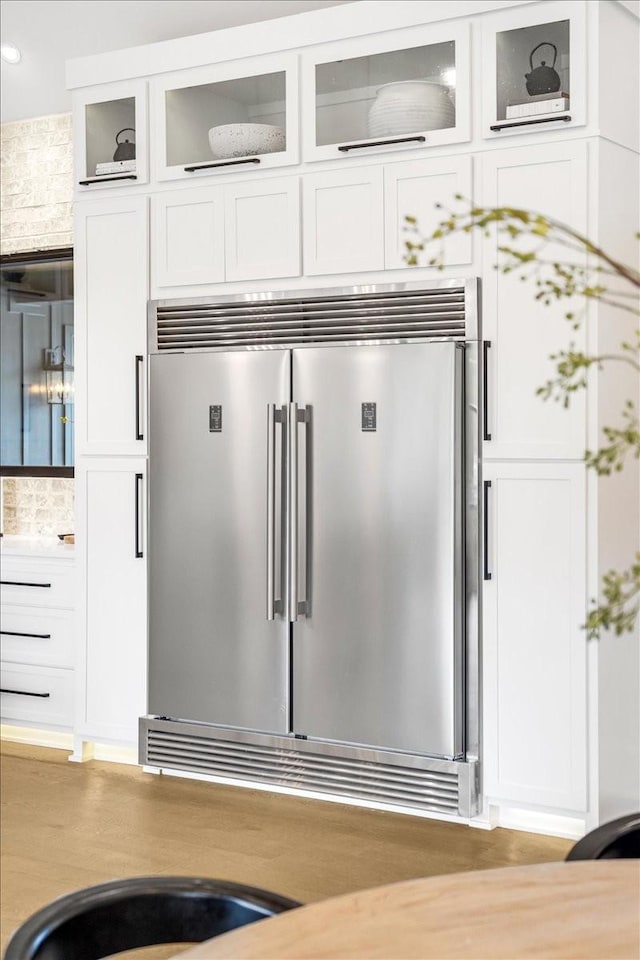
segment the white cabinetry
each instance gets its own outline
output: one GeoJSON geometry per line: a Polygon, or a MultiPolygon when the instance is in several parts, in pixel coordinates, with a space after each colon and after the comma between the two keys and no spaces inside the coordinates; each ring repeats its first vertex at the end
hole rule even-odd
{"type": "Polygon", "coordinates": [[[80,739],[136,744],[138,719],[146,710],[146,604],[145,461],[141,459],[85,458],[76,472],[77,510],[85,532],[78,559],[83,587],[78,609],[79,635],[86,639],[79,661],[77,717],[77,734],[80,739]]]}
{"type": "Polygon", "coordinates": [[[298,71],[297,56],[284,53],[231,63],[225,62],[155,78],[151,85],[152,108],[153,172],[157,180],[196,179],[205,176],[216,176],[250,167],[269,168],[297,163],[299,152],[298,113],[298,71]],[[262,150],[257,140],[255,150],[243,137],[242,127],[247,135],[260,134],[256,124],[281,131],[282,143],[268,143],[262,150]],[[209,141],[209,129],[223,127],[226,140],[213,151],[209,141]]]}
{"type": "Polygon", "coordinates": [[[342,169],[305,176],[303,184],[303,229],[304,273],[311,276],[324,274],[379,270],[384,269],[384,244],[383,175],[381,167],[374,166],[348,170],[342,169]]]}
{"type": "MultiPolygon", "coordinates": [[[[77,194],[81,194],[97,190],[114,190],[148,182],[147,93],[147,82],[140,80],[106,84],[83,91],[74,98],[73,113],[74,145],[74,168],[77,194]],[[135,144],[135,168],[112,172],[103,176],[96,176],[96,164],[113,163],[118,154],[118,146],[127,142],[135,144]]],[[[128,146],[127,153],[132,151],[128,146]]]]}
{"type": "MultiPolygon", "coordinates": [[[[404,267],[405,241],[409,238],[404,229],[407,215],[415,217],[423,235],[429,236],[444,218],[448,209],[456,205],[456,196],[464,197],[467,202],[472,202],[472,156],[459,155],[451,157],[422,159],[409,162],[387,163],[384,168],[385,244],[385,265],[387,269],[404,267]]],[[[453,236],[447,245],[446,254],[447,267],[472,263],[472,235],[461,233],[453,236]]]]}
{"type": "Polygon", "coordinates": [[[483,44],[482,137],[499,138],[522,133],[564,130],[584,125],[586,121],[586,6],[573,0],[559,0],[542,4],[520,5],[510,10],[501,10],[484,18],[482,25],[483,44]],[[531,98],[550,95],[552,91],[556,94],[549,100],[536,100],[531,98]]]}
{"type": "Polygon", "coordinates": [[[224,193],[220,187],[201,187],[195,189],[167,192],[151,197],[151,250],[152,262],[151,279],[152,293],[165,287],[222,282],[225,278],[224,219],[224,193]]]}
{"type": "Polygon", "coordinates": [[[484,596],[484,793],[492,800],[504,800],[573,811],[586,810],[586,635],[582,627],[586,606],[585,466],[581,463],[497,463],[485,464],[484,482],[492,484],[487,492],[487,540],[484,596]]]}
{"type": "Polygon", "coordinates": [[[41,556],[26,549],[24,555],[2,555],[2,592],[0,637],[2,642],[0,709],[2,721],[15,725],[35,726],[46,729],[69,730],[73,724],[74,647],[73,642],[73,554],[62,557],[41,556]]]}
{"type": "Polygon", "coordinates": [[[322,45],[302,55],[302,77],[303,157],[308,160],[316,160],[450,144],[470,140],[470,52],[468,23],[451,21],[444,24],[424,24],[407,29],[343,40],[322,45]]]}
{"type": "Polygon", "coordinates": [[[125,199],[94,200],[76,204],[75,294],[76,310],[76,450],[78,455],[95,454],[139,454],[145,452],[144,401],[144,357],[146,353],[146,318],[148,291],[148,229],[147,198],[128,195],[125,199]]]}
{"type": "MultiPolygon", "coordinates": [[[[454,156],[339,169],[306,175],[303,181],[303,238],[305,274],[316,275],[403,268],[407,234],[404,230],[406,215],[416,216],[423,234],[428,235],[445,214],[434,205],[439,202],[444,208],[455,203],[455,195],[472,198],[472,157],[454,156]]],[[[467,233],[455,238],[446,250],[447,265],[469,264],[472,258],[472,239],[467,233]]]]}
{"type": "MultiPolygon", "coordinates": [[[[478,0],[465,18],[427,0],[396,4],[363,1],[327,11],[151,46],[141,53],[105,55],[99,63],[71,65],[78,177],[91,165],[84,127],[94,104],[135,100],[139,184],[144,182],[146,82],[151,90],[149,199],[133,181],[97,198],[87,192],[77,207],[76,253],[77,273],[76,417],[82,598],[80,639],[86,644],[78,702],[79,736],[134,744],[138,715],[145,710],[145,562],[131,545],[146,448],[144,394],[149,261],[153,299],[312,288],[339,274],[342,285],[401,282],[438,275],[426,265],[413,274],[404,270],[404,217],[414,215],[426,235],[458,194],[480,206],[512,206],[551,215],[630,262],[638,186],[637,57],[638,20],[625,3],[558,0],[507,4],[478,0]],[[384,117],[379,88],[417,81],[447,87],[454,114],[421,120],[409,111],[389,110],[387,135],[369,126],[370,108],[384,117]],[[256,121],[286,128],[285,149],[252,156],[212,157],[208,128],[256,121]],[[506,112],[530,96],[525,80],[543,61],[554,65],[570,103],[550,117],[528,116],[516,127],[506,112]],[[146,206],[150,201],[152,231],[148,239],[146,206]],[[278,169],[303,161],[284,178],[278,169]]],[[[593,372],[594,391],[574,394],[568,410],[535,394],[555,370],[549,355],[571,344],[608,354],[620,341],[601,306],[577,332],[563,317],[573,304],[536,302],[534,285],[493,269],[499,257],[497,237],[448,237],[442,255],[455,276],[482,278],[482,338],[492,344],[486,353],[487,416],[482,468],[488,491],[487,579],[483,591],[482,725],[481,764],[489,804],[595,823],[601,810],[618,812],[637,788],[637,741],[627,685],[632,658],[612,643],[604,659],[592,649],[586,674],[585,615],[604,570],[627,563],[638,524],[621,534],[612,518],[635,516],[638,475],[624,469],[625,488],[598,483],[586,499],[583,454],[637,386],[593,372]],[[620,690],[623,709],[610,709],[620,690]]],[[[110,122],[110,106],[94,111],[95,117],[110,122]]]]}
{"type": "Polygon", "coordinates": [[[188,189],[161,193],[152,198],[151,215],[152,296],[162,296],[168,288],[211,284],[221,282],[298,276],[300,272],[300,222],[299,177],[287,177],[188,189]]]}
{"type": "Polygon", "coordinates": [[[226,278],[231,281],[299,276],[301,267],[300,246],[300,189],[298,176],[271,180],[267,179],[230,185],[225,188],[226,242],[226,278]]]}
{"type": "MultiPolygon", "coordinates": [[[[505,242],[504,234],[497,238],[494,232],[483,244],[483,337],[492,342],[488,355],[488,421],[491,440],[484,443],[484,457],[500,459],[521,458],[582,458],[586,445],[586,416],[584,390],[574,394],[568,411],[552,401],[543,402],[535,391],[554,375],[555,366],[549,356],[573,342],[578,349],[584,349],[584,327],[576,332],[565,318],[566,311],[584,307],[565,300],[546,305],[535,299],[534,277],[524,285],[517,274],[504,274],[492,268],[500,259],[498,245],[505,242]]],[[[551,216],[585,235],[587,222],[587,144],[581,140],[562,143],[528,145],[514,149],[486,152],[482,158],[483,180],[480,204],[491,207],[515,207],[551,216]]],[[[544,260],[567,259],[567,251],[545,244],[544,260]]]]}

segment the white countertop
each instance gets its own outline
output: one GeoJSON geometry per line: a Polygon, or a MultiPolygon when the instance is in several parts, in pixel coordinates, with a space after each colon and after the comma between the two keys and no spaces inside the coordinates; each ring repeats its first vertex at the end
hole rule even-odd
{"type": "Polygon", "coordinates": [[[75,552],[74,545],[61,542],[56,536],[49,536],[9,535],[5,534],[0,540],[0,550],[3,556],[14,556],[37,557],[56,558],[72,560],[75,552]]]}

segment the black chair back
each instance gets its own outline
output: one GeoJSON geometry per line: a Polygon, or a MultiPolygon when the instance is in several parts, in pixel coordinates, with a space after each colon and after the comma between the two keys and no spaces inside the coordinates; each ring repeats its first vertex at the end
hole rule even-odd
{"type": "Polygon", "coordinates": [[[200,942],[236,928],[299,906],[297,902],[265,890],[219,880],[203,878],[154,876],[123,879],[80,890],[59,898],[35,913],[14,934],[7,947],[4,960],[99,960],[112,954],[155,944],[200,942]]]}
{"type": "Polygon", "coordinates": [[[622,817],[596,828],[576,843],[565,859],[569,861],[577,860],[635,858],[640,859],[640,812],[622,817]]]}

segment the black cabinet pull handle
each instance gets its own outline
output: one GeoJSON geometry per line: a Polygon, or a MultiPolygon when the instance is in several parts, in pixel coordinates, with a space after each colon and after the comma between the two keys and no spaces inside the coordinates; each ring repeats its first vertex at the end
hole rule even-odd
{"type": "Polygon", "coordinates": [[[136,355],[135,362],[135,416],[136,440],[144,440],[144,435],[140,427],[140,420],[141,406],[140,402],[141,380],[141,367],[144,360],[143,355],[136,355]]]}
{"type": "Polygon", "coordinates": [[[1,585],[19,586],[23,586],[41,588],[51,588],[52,584],[50,583],[24,582],[20,581],[0,580],[1,585]]]}
{"type": "Polygon", "coordinates": [[[492,345],[491,341],[484,341],[483,344],[483,439],[491,442],[492,436],[488,428],[488,352],[492,345]]]}
{"type": "Polygon", "coordinates": [[[492,485],[491,481],[485,480],[483,484],[483,565],[484,569],[483,574],[484,581],[492,580],[492,574],[489,570],[489,557],[488,530],[489,526],[488,521],[489,490],[492,485]]]}
{"type": "Polygon", "coordinates": [[[397,138],[342,145],[338,146],[338,151],[345,152],[371,147],[416,142],[425,142],[426,138],[422,135],[417,136],[397,138]]]}
{"type": "Polygon", "coordinates": [[[490,131],[499,132],[503,129],[529,125],[559,121],[569,122],[572,119],[570,115],[565,114],[558,116],[551,116],[539,118],[527,119],[519,120],[507,123],[502,122],[502,123],[490,126],[490,131]]]}
{"type": "Polygon", "coordinates": [[[143,473],[136,473],[135,478],[135,558],[143,558],[143,551],[141,546],[140,525],[141,516],[140,503],[140,494],[143,478],[143,473]]]}
{"type": "Polygon", "coordinates": [[[110,175],[98,176],[78,181],[80,185],[90,185],[102,182],[110,182],[122,180],[137,180],[137,174],[117,174],[115,175],[110,175]]]}
{"type": "Polygon", "coordinates": [[[223,167],[242,164],[259,164],[261,161],[259,157],[248,157],[250,158],[233,159],[187,166],[184,167],[185,172],[192,172],[205,169],[223,167]]]}
{"type": "Polygon", "coordinates": [[[0,630],[0,635],[10,636],[30,638],[45,639],[50,639],[52,634],[42,634],[30,633],[18,632],[12,631],[0,630]]]}
{"type": "Polygon", "coordinates": [[[16,690],[4,688],[0,688],[0,693],[5,694],[9,694],[41,698],[48,698],[52,695],[49,692],[45,693],[34,692],[28,691],[16,690]]]}

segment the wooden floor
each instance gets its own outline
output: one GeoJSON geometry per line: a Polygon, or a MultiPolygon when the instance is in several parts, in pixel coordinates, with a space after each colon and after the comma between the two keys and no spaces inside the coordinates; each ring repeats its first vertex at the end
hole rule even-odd
{"type": "Polygon", "coordinates": [[[94,761],[84,764],[69,764],[66,752],[6,743],[2,744],[2,943],[27,916],[51,899],[75,889],[120,877],[151,874],[199,875],[227,879],[270,889],[304,902],[404,879],[475,869],[561,860],[572,842],[502,829],[488,831],[408,816],[195,781],[145,774],[135,767],[94,761]]]}

